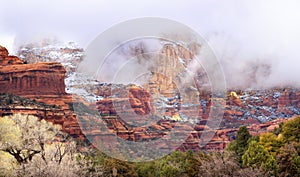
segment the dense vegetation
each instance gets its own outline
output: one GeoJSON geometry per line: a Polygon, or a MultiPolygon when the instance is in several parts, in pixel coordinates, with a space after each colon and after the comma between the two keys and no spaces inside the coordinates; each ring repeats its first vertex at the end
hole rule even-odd
{"type": "Polygon", "coordinates": [[[79,144],[74,140],[60,131],[60,127],[54,126],[52,124],[32,116],[16,114],[12,116],[0,118],[0,176],[71,176],[146,176],[153,177],[158,176],[162,177],[185,176],[197,177],[204,176],[290,176],[299,176],[300,172],[300,117],[292,119],[281,125],[272,133],[265,133],[255,137],[251,136],[246,127],[241,127],[237,133],[237,137],[235,141],[231,142],[226,150],[222,152],[207,153],[201,152],[196,153],[191,151],[184,152],[176,151],[160,159],[148,162],[134,163],[127,162],[114,159],[94,150],[86,151],[79,151],[79,144]]]}
{"type": "Polygon", "coordinates": [[[241,167],[249,167],[252,169],[257,169],[262,170],[265,176],[300,176],[300,117],[297,117],[282,124],[271,133],[270,132],[264,133],[259,136],[255,137],[251,137],[246,127],[241,127],[237,134],[237,139],[229,144],[227,150],[233,152],[239,160],[241,167]]]}
{"type": "Polygon", "coordinates": [[[4,93],[0,93],[0,106],[5,108],[8,109],[18,106],[22,106],[27,107],[25,106],[35,107],[41,109],[61,109],[61,106],[55,105],[49,105],[45,103],[36,101],[35,99],[33,100],[23,97],[11,94],[4,93]]]}

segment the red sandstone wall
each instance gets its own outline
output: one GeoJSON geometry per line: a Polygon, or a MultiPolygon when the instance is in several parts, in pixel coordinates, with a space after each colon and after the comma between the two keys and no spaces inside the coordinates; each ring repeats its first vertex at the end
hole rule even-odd
{"type": "Polygon", "coordinates": [[[25,64],[22,60],[17,57],[13,56],[9,56],[7,51],[4,47],[0,47],[0,93],[11,93],[17,95],[23,96],[30,95],[56,95],[65,94],[65,85],[64,81],[65,75],[65,70],[63,66],[59,63],[47,63],[29,64],[25,64]]]}

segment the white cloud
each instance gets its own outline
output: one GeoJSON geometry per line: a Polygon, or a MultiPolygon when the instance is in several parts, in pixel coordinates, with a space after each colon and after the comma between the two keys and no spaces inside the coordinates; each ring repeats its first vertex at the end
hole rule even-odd
{"type": "Polygon", "coordinates": [[[289,82],[300,85],[297,76],[300,75],[300,70],[298,69],[300,56],[298,46],[300,46],[300,13],[298,9],[300,6],[300,1],[296,0],[290,0],[286,1],[278,0],[227,0],[223,1],[215,0],[202,0],[198,1],[194,0],[189,1],[161,0],[142,1],[138,0],[119,1],[115,0],[101,0],[73,1],[69,0],[63,1],[58,0],[46,1],[32,0],[26,1],[16,0],[2,2],[0,9],[0,25],[1,41],[8,40],[1,36],[16,36],[16,41],[21,42],[28,42],[45,36],[54,35],[65,40],[77,41],[83,48],[100,33],[107,29],[114,24],[128,19],[146,16],[154,16],[168,18],[181,22],[193,28],[206,39],[211,42],[211,45],[223,63],[228,63],[232,62],[236,64],[235,69],[229,70],[233,73],[227,73],[227,77],[241,77],[236,80],[243,79],[241,73],[249,61],[256,60],[268,63],[272,66],[272,72],[269,79],[263,80],[267,83],[289,82]]]}
{"type": "Polygon", "coordinates": [[[10,54],[14,54],[14,43],[15,37],[14,35],[4,34],[0,34],[0,42],[1,40],[0,45],[1,45],[5,47],[6,47],[10,54]]]}

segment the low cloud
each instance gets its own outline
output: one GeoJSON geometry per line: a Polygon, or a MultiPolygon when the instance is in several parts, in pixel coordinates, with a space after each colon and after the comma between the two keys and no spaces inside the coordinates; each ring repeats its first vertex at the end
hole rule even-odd
{"type": "Polygon", "coordinates": [[[300,82],[298,78],[300,74],[300,56],[299,52],[300,40],[300,14],[298,9],[300,5],[298,0],[283,1],[277,0],[267,0],[262,2],[258,0],[248,1],[238,1],[230,0],[221,2],[216,0],[180,2],[154,0],[150,2],[143,2],[134,0],[130,2],[110,1],[95,1],[91,0],[79,2],[54,0],[47,3],[33,0],[21,1],[16,0],[1,2],[0,13],[0,45],[7,45],[11,48],[13,41],[16,46],[51,36],[55,36],[61,40],[78,42],[84,48],[99,34],[114,24],[130,19],[147,16],[155,16],[175,20],[189,26],[199,33],[209,44],[214,51],[220,62],[224,71],[228,87],[255,88],[265,88],[281,86],[295,86],[300,87],[300,82]]]}

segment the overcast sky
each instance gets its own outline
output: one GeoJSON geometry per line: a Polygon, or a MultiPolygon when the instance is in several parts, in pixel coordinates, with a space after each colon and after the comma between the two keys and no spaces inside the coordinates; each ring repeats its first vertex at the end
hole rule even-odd
{"type": "Polygon", "coordinates": [[[0,39],[5,38],[5,36],[16,37],[17,40],[22,40],[29,41],[33,39],[49,35],[57,36],[66,40],[70,40],[78,42],[81,46],[85,46],[97,35],[114,24],[128,19],[146,16],[152,16],[169,18],[183,23],[193,28],[198,32],[205,37],[213,33],[224,33],[232,38],[246,42],[247,40],[256,39],[258,43],[269,43],[267,42],[284,43],[279,46],[289,42],[290,37],[299,37],[300,31],[300,15],[299,11],[300,5],[300,1],[280,1],[272,0],[268,1],[252,0],[245,1],[237,0],[208,0],[204,1],[198,0],[191,1],[161,0],[142,1],[138,0],[87,0],[83,1],[67,0],[53,0],[49,1],[35,0],[11,0],[2,2],[0,8],[0,39]]]}
{"type": "MultiPolygon", "coordinates": [[[[280,61],[281,69],[278,68],[276,77],[279,77],[281,73],[289,71],[290,75],[300,74],[298,70],[299,65],[300,27],[300,1],[296,0],[250,0],[246,1],[238,0],[193,0],[189,1],[171,0],[153,0],[149,1],[135,0],[87,0],[83,1],[69,0],[53,0],[49,1],[35,0],[14,0],[6,1],[2,0],[0,8],[0,44],[5,46],[12,50],[14,44],[18,44],[24,42],[29,42],[46,37],[55,36],[64,41],[75,41],[82,47],[86,47],[96,36],[116,23],[129,19],[148,16],[163,17],[178,21],[191,27],[211,43],[212,47],[220,57],[225,56],[232,58],[231,62],[236,62],[245,58],[262,58],[273,63],[280,61]]],[[[299,81],[294,79],[291,82],[299,81]]]]}

